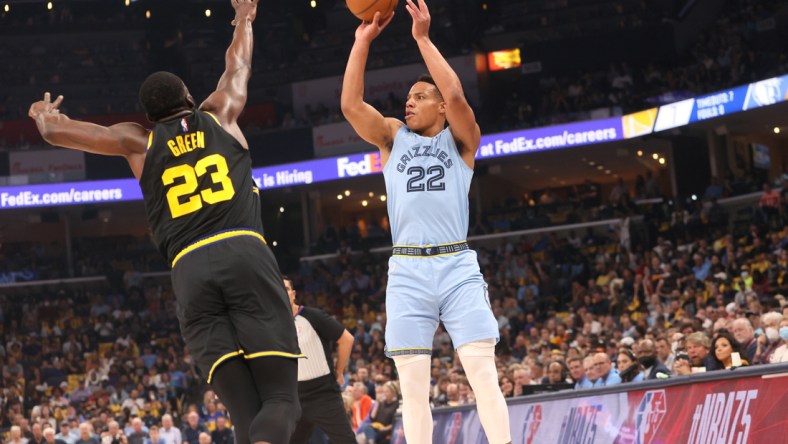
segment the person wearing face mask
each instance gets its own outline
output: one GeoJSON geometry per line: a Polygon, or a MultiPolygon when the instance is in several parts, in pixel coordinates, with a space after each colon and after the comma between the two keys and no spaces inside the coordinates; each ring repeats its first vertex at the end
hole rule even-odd
{"type": "Polygon", "coordinates": [[[638,342],[638,360],[643,368],[643,374],[646,380],[659,379],[670,376],[671,372],[667,366],[657,358],[657,348],[654,342],[650,339],[644,339],[638,342]]]}
{"type": "Polygon", "coordinates": [[[773,363],[779,363],[788,362],[788,318],[784,318],[780,324],[779,335],[781,340],[781,344],[775,351],[772,355],[770,362],[773,363]]]}
{"type": "Polygon", "coordinates": [[[782,314],[775,312],[768,312],[762,316],[761,321],[764,331],[764,335],[758,337],[758,344],[754,358],[755,362],[761,364],[771,363],[771,359],[776,350],[782,343],[780,336],[779,329],[783,318],[782,314]]]}

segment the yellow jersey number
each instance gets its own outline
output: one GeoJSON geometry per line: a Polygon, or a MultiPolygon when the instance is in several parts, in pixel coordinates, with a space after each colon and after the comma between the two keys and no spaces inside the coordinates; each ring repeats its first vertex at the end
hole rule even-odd
{"type": "Polygon", "coordinates": [[[214,204],[230,200],[234,197],[235,191],[231,180],[228,176],[229,171],[225,157],[218,154],[212,154],[198,161],[194,167],[184,164],[166,169],[161,177],[165,186],[172,185],[177,178],[183,178],[184,182],[170,188],[167,194],[167,198],[171,213],[173,219],[201,210],[204,202],[208,204],[214,204]],[[215,171],[211,173],[211,179],[214,184],[221,185],[221,189],[217,191],[210,189],[204,189],[196,194],[198,183],[197,178],[205,175],[210,167],[215,167],[215,171]],[[182,197],[191,196],[183,202],[182,197]]]}

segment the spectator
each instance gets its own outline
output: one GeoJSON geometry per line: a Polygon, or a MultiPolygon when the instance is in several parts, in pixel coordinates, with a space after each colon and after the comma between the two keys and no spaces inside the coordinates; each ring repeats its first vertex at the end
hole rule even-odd
{"type": "Polygon", "coordinates": [[[633,382],[640,382],[644,380],[642,368],[631,349],[625,347],[621,347],[618,352],[616,366],[622,383],[633,382]]]}
{"type": "Polygon", "coordinates": [[[148,436],[144,444],[165,444],[164,439],[160,435],[159,431],[159,427],[155,425],[151,425],[149,429],[148,436]]]}
{"type": "Polygon", "coordinates": [[[784,318],[781,323],[779,332],[781,341],[781,345],[776,349],[771,358],[771,363],[781,363],[788,362],[788,318],[784,318]]]}
{"type": "Polygon", "coordinates": [[[162,417],[162,426],[159,432],[160,437],[164,442],[164,444],[182,444],[182,436],[181,431],[177,428],[173,426],[173,420],[171,414],[164,414],[162,417]]]}
{"type": "Polygon", "coordinates": [[[740,343],[729,333],[725,330],[720,330],[714,338],[711,345],[716,369],[729,369],[734,367],[734,354],[738,354],[741,365],[749,365],[749,362],[744,358],[744,354],[740,343]]]}
{"type": "Polygon", "coordinates": [[[594,384],[594,387],[602,387],[619,384],[622,382],[617,370],[613,368],[610,356],[605,353],[595,353],[593,357],[594,367],[598,378],[594,384]]]}
{"type": "Polygon", "coordinates": [[[45,439],[43,435],[42,425],[39,423],[34,423],[31,427],[32,435],[27,444],[45,444],[45,439]]]}
{"type": "Polygon", "coordinates": [[[9,437],[7,443],[10,444],[28,444],[28,439],[22,436],[22,432],[20,427],[17,425],[13,425],[10,429],[9,437]]]}
{"type": "Polygon", "coordinates": [[[128,440],[128,444],[144,444],[149,437],[148,433],[143,430],[144,425],[142,419],[138,417],[136,417],[131,420],[131,432],[127,436],[128,440]]]}
{"type": "Polygon", "coordinates": [[[755,363],[754,358],[757,348],[757,341],[752,324],[747,318],[738,318],[733,321],[731,328],[733,335],[737,342],[742,345],[743,350],[743,354],[742,358],[751,363],[755,363]]]}
{"type": "Polygon", "coordinates": [[[569,372],[566,366],[562,360],[555,360],[548,365],[547,371],[547,375],[544,379],[543,383],[550,384],[562,384],[568,382],[569,372]]]}
{"type": "Polygon", "coordinates": [[[79,439],[79,435],[76,431],[72,430],[68,419],[61,422],[60,428],[60,432],[55,435],[55,439],[62,441],[66,444],[75,444],[78,439],[79,439]]]}
{"type": "Polygon", "coordinates": [[[352,394],[353,399],[351,424],[353,429],[356,433],[359,433],[359,429],[364,421],[368,418],[372,405],[372,398],[367,393],[367,389],[365,384],[361,382],[357,382],[353,384],[352,394]]]}
{"type": "Polygon", "coordinates": [[[761,324],[765,333],[758,338],[756,352],[754,358],[757,363],[764,364],[771,362],[771,358],[775,351],[782,343],[780,337],[779,330],[783,317],[779,312],[768,312],[761,317],[761,324]]]}
{"type": "Polygon", "coordinates": [[[583,365],[582,359],[579,355],[568,359],[568,364],[570,376],[575,384],[575,389],[591,387],[591,384],[586,377],[585,372],[583,365]]]}
{"type": "Polygon", "coordinates": [[[99,439],[94,436],[92,432],[92,425],[88,422],[82,422],[79,426],[79,439],[76,440],[75,444],[99,444],[99,439]]]}
{"type": "Polygon", "coordinates": [[[208,432],[202,431],[204,432],[200,432],[198,439],[198,443],[201,444],[212,444],[212,440],[211,436],[208,432]]]}
{"type": "Polygon", "coordinates": [[[656,341],[655,345],[657,353],[657,359],[663,363],[665,367],[669,370],[669,374],[675,360],[675,355],[672,350],[670,341],[665,336],[660,336],[656,341]]]}
{"type": "Polygon", "coordinates": [[[233,431],[227,427],[227,421],[224,416],[220,416],[216,418],[216,428],[211,434],[211,439],[214,444],[234,444],[234,438],[233,431]]]}
{"type": "Polygon", "coordinates": [[[511,378],[505,375],[499,378],[499,385],[503,394],[505,398],[513,397],[514,393],[514,384],[511,378]]]}
{"type": "Polygon", "coordinates": [[[590,388],[594,387],[596,383],[599,378],[597,370],[595,365],[593,356],[590,355],[583,359],[583,365],[585,376],[585,381],[581,381],[579,386],[576,385],[575,389],[580,388],[590,388]]]}
{"type": "Polygon", "coordinates": [[[688,375],[694,372],[703,371],[709,371],[717,369],[713,358],[709,353],[709,349],[710,345],[708,336],[702,332],[696,332],[689,335],[685,338],[688,360],[677,359],[674,365],[674,372],[679,375],[688,375]]]}
{"type": "Polygon", "coordinates": [[[527,365],[518,365],[513,367],[512,371],[512,375],[514,380],[514,396],[521,396],[524,394],[523,387],[536,384],[536,382],[532,379],[531,374],[531,367],[527,365]]]}
{"type": "Polygon", "coordinates": [[[127,438],[125,434],[121,430],[117,421],[111,420],[113,421],[109,421],[107,430],[101,434],[101,444],[127,444],[127,438]]]}
{"type": "MultiPolygon", "coordinates": [[[[666,364],[657,357],[657,347],[652,339],[644,339],[639,341],[637,346],[638,354],[637,359],[643,368],[644,379],[649,380],[664,378],[670,376],[671,372],[666,364]]],[[[670,350],[666,342],[663,337],[663,345],[668,351],[670,350]]]]}
{"type": "Polygon", "coordinates": [[[199,416],[197,412],[192,411],[188,413],[187,418],[187,423],[184,429],[182,434],[183,438],[183,443],[194,444],[199,444],[199,437],[201,433],[206,431],[203,425],[199,423],[199,416]]]}
{"type": "Polygon", "coordinates": [[[43,432],[44,439],[46,444],[65,444],[65,441],[56,438],[55,436],[55,432],[54,428],[50,427],[46,427],[43,432]]]}

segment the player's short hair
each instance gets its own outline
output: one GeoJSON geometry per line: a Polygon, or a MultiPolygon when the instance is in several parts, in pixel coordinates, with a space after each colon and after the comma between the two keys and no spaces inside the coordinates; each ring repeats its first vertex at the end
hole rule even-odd
{"type": "Polygon", "coordinates": [[[176,75],[169,72],[159,71],[148,76],[142,84],[139,91],[139,100],[149,119],[155,122],[180,110],[186,108],[186,100],[187,94],[184,86],[184,82],[176,75]]]}
{"type": "Polygon", "coordinates": [[[442,100],[443,100],[443,96],[436,83],[432,76],[428,74],[424,74],[420,75],[416,82],[421,82],[428,83],[434,86],[436,91],[437,96],[442,100]]]}

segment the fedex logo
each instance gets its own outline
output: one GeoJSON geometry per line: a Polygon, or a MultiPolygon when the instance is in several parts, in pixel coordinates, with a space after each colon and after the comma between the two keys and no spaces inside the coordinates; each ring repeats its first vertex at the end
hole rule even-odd
{"type": "Polygon", "coordinates": [[[352,161],[350,157],[341,157],[337,159],[337,165],[338,175],[340,178],[361,176],[379,172],[382,171],[381,161],[379,152],[364,155],[363,160],[357,162],[352,161]]]}

